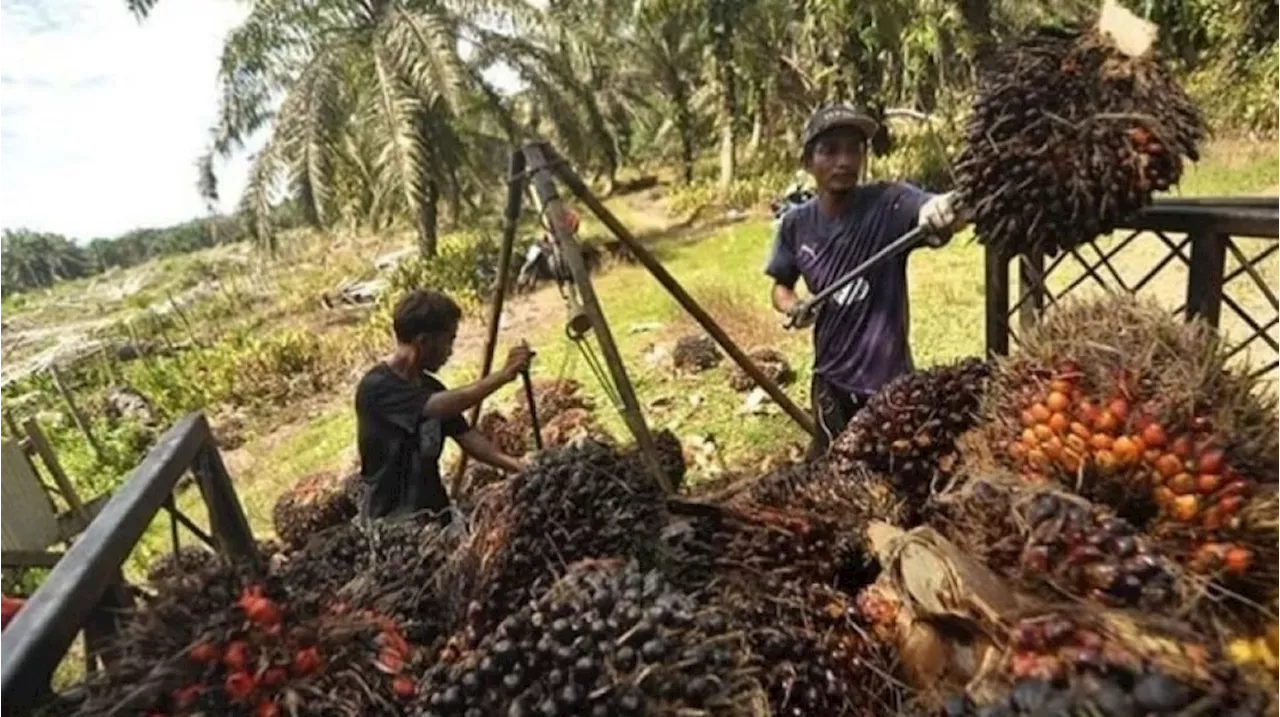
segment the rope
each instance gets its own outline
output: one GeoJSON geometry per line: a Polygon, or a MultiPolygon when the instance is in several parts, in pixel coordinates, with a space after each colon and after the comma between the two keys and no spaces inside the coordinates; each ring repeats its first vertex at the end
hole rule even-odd
{"type": "Polygon", "coordinates": [[[615,409],[621,413],[623,406],[620,396],[600,361],[598,356],[584,337],[577,337],[569,335],[570,340],[577,346],[602,389],[615,409]]]}

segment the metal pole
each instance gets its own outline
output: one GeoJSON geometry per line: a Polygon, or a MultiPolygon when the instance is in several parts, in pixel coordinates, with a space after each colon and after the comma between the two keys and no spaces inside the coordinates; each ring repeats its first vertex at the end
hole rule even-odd
{"type": "MultiPolygon", "coordinates": [[[[487,377],[491,372],[509,275],[509,270],[513,248],[524,192],[527,182],[523,175],[525,164],[524,155],[518,151],[512,153],[509,164],[508,187],[508,198],[500,250],[497,284],[491,304],[480,378],[487,377]]],[[[463,451],[453,481],[455,491],[461,488],[461,484],[468,462],[468,455],[463,451]]],[[[469,421],[473,428],[479,419],[482,401],[472,408],[469,421]]]]}
{"type": "Polygon", "coordinates": [[[881,249],[859,265],[837,279],[817,294],[802,303],[802,310],[796,311],[797,315],[812,311],[857,279],[863,276],[886,261],[902,254],[920,244],[927,237],[922,226],[909,231],[881,249]]]}
{"type": "MultiPolygon", "coordinates": [[[[262,562],[254,537],[220,454],[210,438],[197,452],[191,467],[198,480],[197,484],[207,507],[211,531],[221,551],[232,558],[246,560],[258,567],[262,562]]],[[[199,415],[199,421],[205,422],[204,415],[199,415]]]]}
{"type": "MultiPolygon", "coordinates": [[[[801,408],[740,349],[707,312],[694,300],[662,265],[594,195],[581,179],[564,162],[557,162],[550,167],[560,180],[626,245],[636,258],[742,369],[803,429],[811,435],[817,434],[812,416],[801,408]]],[[[550,150],[551,158],[559,159],[554,150],[550,150]]]]}
{"type": "Polygon", "coordinates": [[[622,414],[639,447],[641,458],[655,480],[664,492],[673,493],[674,489],[658,461],[655,443],[645,421],[621,357],[593,288],[581,251],[564,221],[562,205],[556,192],[552,176],[548,169],[555,171],[556,167],[548,165],[548,161],[559,162],[559,159],[546,143],[534,143],[524,146],[525,162],[533,172],[532,178],[539,210],[546,217],[563,256],[567,262],[581,296],[584,311],[590,319],[600,345],[602,354],[623,405],[622,414]]]}
{"type": "Polygon", "coordinates": [[[524,391],[530,414],[531,425],[535,446],[538,451],[543,450],[544,446],[537,413],[536,399],[531,380],[529,369],[526,367],[521,373],[524,391]]]}

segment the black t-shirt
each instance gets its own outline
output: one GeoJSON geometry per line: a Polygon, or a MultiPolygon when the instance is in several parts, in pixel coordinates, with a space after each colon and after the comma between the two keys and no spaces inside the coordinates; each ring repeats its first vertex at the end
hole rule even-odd
{"type": "Polygon", "coordinates": [[[468,431],[468,424],[461,414],[440,419],[428,417],[423,412],[427,399],[436,392],[445,390],[445,386],[433,377],[424,375],[421,384],[414,384],[399,376],[384,363],[380,363],[365,374],[357,388],[355,401],[357,416],[358,443],[365,494],[361,512],[368,518],[401,517],[423,511],[439,511],[448,507],[450,500],[440,477],[439,462],[445,436],[456,437],[468,431]]]}

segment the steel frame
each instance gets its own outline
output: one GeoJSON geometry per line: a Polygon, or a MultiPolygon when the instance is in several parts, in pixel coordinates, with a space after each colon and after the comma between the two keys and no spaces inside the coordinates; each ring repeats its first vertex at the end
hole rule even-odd
{"type": "Polygon", "coordinates": [[[207,508],[213,541],[222,553],[253,564],[260,564],[261,556],[203,413],[187,414],[165,433],[80,536],[53,567],[49,575],[0,636],[0,650],[4,657],[0,670],[0,696],[6,713],[28,714],[50,691],[50,678],[80,629],[98,625],[96,641],[109,645],[111,626],[101,626],[103,608],[117,608],[121,567],[158,511],[171,506],[173,490],[181,477],[191,469],[207,508]]]}

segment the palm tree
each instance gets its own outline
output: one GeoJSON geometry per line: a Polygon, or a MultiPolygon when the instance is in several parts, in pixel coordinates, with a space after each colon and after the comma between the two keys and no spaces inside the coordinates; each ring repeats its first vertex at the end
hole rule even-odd
{"type": "Polygon", "coordinates": [[[680,160],[683,178],[686,183],[692,182],[698,142],[696,117],[693,104],[695,84],[700,73],[707,17],[698,0],[637,0],[633,26],[628,36],[628,45],[638,64],[639,80],[657,89],[667,106],[664,113],[676,130],[680,145],[680,160]]]}
{"type": "MultiPolygon", "coordinates": [[[[500,135],[485,135],[459,129],[478,124],[467,114],[486,113],[501,118],[496,125],[509,134],[515,129],[495,93],[459,56],[457,22],[444,5],[426,0],[255,0],[246,21],[228,36],[221,63],[221,117],[213,132],[212,153],[224,156],[243,146],[247,138],[270,123],[270,137],[253,159],[239,211],[254,238],[274,250],[273,204],[281,193],[296,198],[305,219],[316,228],[330,228],[340,217],[378,227],[404,220],[415,226],[423,256],[436,254],[440,200],[447,199],[455,209],[471,201],[466,195],[493,178],[492,149],[504,143],[500,135]]],[[[208,200],[217,197],[209,159],[202,159],[199,187],[208,200]]]]}

